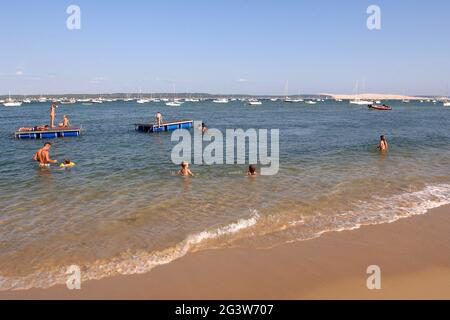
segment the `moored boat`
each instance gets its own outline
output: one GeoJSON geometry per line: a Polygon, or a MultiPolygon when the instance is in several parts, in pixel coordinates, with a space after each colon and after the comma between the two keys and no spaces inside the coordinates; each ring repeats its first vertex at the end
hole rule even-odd
{"type": "Polygon", "coordinates": [[[369,110],[370,109],[386,111],[392,110],[393,109],[389,106],[385,105],[368,105],[369,110]]]}

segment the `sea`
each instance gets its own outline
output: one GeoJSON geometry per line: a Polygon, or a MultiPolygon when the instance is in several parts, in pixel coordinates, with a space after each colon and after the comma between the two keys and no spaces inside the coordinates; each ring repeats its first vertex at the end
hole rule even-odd
{"type": "Polygon", "coordinates": [[[69,170],[57,167],[41,168],[32,160],[34,153],[48,140],[17,140],[13,134],[16,128],[48,123],[49,103],[24,104],[20,107],[0,107],[0,290],[43,288],[66,283],[68,267],[74,265],[80,268],[83,281],[120,275],[150,272],[153,267],[169,263],[195,251],[230,247],[267,248],[290,242],[311,240],[325,233],[355,229],[365,225],[387,223],[425,213],[430,209],[450,203],[450,109],[439,104],[412,102],[384,101],[393,107],[393,111],[377,111],[343,102],[328,100],[312,105],[265,100],[261,106],[251,106],[240,100],[221,105],[210,101],[188,102],[178,107],[169,107],[161,103],[140,104],[121,101],[89,105],[78,104],[60,105],[57,111],[58,123],[66,113],[73,124],[82,126],[82,136],[52,139],[51,157],[58,160],[71,159],[77,165],[69,170]],[[192,164],[191,169],[195,176],[187,178],[178,176],[179,164],[172,161],[171,152],[176,144],[170,132],[149,134],[135,131],[134,123],[153,122],[157,111],[162,113],[165,120],[190,119],[202,122],[224,133],[228,129],[279,129],[279,169],[276,175],[246,177],[248,164],[192,164]],[[381,153],[377,148],[380,135],[385,135],[390,145],[389,153],[381,153]]]}

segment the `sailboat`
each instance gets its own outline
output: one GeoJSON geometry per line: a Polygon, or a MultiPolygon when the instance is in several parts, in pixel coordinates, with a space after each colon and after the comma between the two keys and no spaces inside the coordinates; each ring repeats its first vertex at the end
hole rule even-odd
{"type": "Polygon", "coordinates": [[[22,102],[11,99],[11,96],[9,92],[9,96],[8,99],[2,104],[6,107],[17,107],[22,105],[22,102]]]}
{"type": "Polygon", "coordinates": [[[262,105],[262,102],[255,98],[252,98],[248,100],[248,104],[251,105],[262,105]]]}
{"type": "Polygon", "coordinates": [[[351,102],[348,103],[352,104],[357,105],[369,105],[373,104],[373,101],[363,100],[359,97],[359,83],[357,80],[355,87],[355,93],[356,91],[355,99],[349,101],[351,102]]]}
{"type": "Polygon", "coordinates": [[[175,97],[175,85],[173,82],[173,100],[165,103],[166,106],[177,107],[181,106],[182,103],[178,100],[175,97]]]}
{"type": "Polygon", "coordinates": [[[136,103],[141,104],[149,103],[150,101],[149,99],[145,98],[142,97],[142,93],[140,89],[139,91],[139,98],[136,102],[136,103]]]}
{"type": "Polygon", "coordinates": [[[189,97],[184,99],[185,102],[198,102],[201,101],[197,98],[192,98],[192,96],[193,95],[189,94],[189,97]]]}
{"type": "Polygon", "coordinates": [[[228,103],[230,101],[226,98],[219,98],[215,99],[212,101],[213,103],[224,104],[228,103]]]}

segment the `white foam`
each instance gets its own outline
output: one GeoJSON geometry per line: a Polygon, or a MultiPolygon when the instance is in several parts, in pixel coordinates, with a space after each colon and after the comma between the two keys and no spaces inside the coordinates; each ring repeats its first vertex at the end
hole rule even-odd
{"type": "MultiPolygon", "coordinates": [[[[257,224],[260,216],[256,210],[251,210],[251,217],[241,219],[236,222],[223,226],[214,227],[209,230],[202,231],[198,233],[190,235],[183,241],[171,248],[156,252],[140,252],[131,254],[127,253],[122,255],[107,262],[103,261],[99,261],[92,265],[86,266],[87,271],[82,271],[82,280],[100,279],[104,277],[116,274],[128,274],[145,273],[157,266],[167,264],[184,256],[196,246],[204,242],[240,232],[257,224]]],[[[65,268],[59,268],[55,270],[36,273],[31,274],[24,277],[6,277],[0,276],[0,290],[18,290],[34,288],[47,288],[56,284],[64,284],[67,278],[65,268]]]]}
{"type": "MultiPolygon", "coordinates": [[[[298,220],[288,222],[282,227],[272,232],[302,228],[301,236],[288,240],[289,242],[316,238],[327,232],[336,232],[357,229],[364,225],[387,223],[415,215],[425,214],[428,210],[450,203],[450,185],[445,184],[424,187],[421,191],[404,193],[386,198],[374,197],[372,201],[357,203],[353,210],[336,214],[331,216],[323,215],[311,217],[303,217],[298,220]]],[[[131,253],[124,253],[118,257],[113,258],[106,261],[102,260],[87,266],[82,266],[82,277],[83,281],[102,278],[118,274],[128,274],[145,273],[157,266],[169,263],[184,256],[197,247],[208,243],[208,241],[237,234],[242,231],[247,231],[257,225],[260,219],[260,215],[256,210],[252,210],[251,216],[223,226],[219,226],[190,235],[174,246],[161,251],[153,252],[144,251],[131,253]]],[[[46,288],[56,284],[64,284],[66,280],[65,267],[60,267],[53,270],[35,273],[22,277],[0,277],[0,290],[39,288],[46,288]]]]}

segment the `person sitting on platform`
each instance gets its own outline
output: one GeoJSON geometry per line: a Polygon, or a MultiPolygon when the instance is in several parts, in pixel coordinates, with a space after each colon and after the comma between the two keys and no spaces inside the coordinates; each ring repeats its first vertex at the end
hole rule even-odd
{"type": "Polygon", "coordinates": [[[70,126],[70,121],[68,116],[66,115],[64,115],[63,121],[64,122],[59,124],[59,128],[69,128],[70,126]]]}

